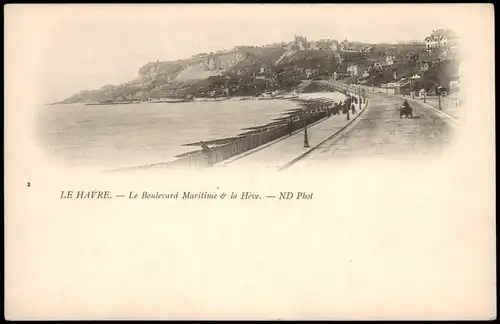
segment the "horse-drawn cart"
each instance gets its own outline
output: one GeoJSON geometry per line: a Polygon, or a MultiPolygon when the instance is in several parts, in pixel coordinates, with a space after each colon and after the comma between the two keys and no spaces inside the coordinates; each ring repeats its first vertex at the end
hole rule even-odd
{"type": "Polygon", "coordinates": [[[404,117],[403,116],[407,118],[412,118],[413,116],[413,110],[406,100],[405,100],[403,104],[399,109],[400,118],[404,117]]]}

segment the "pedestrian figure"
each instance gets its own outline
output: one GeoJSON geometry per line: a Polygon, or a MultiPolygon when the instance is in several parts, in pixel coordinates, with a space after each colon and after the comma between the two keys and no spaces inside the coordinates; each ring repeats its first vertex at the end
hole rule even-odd
{"type": "Polygon", "coordinates": [[[287,125],[287,131],[289,136],[292,136],[293,130],[293,124],[291,120],[290,119],[287,125]]]}
{"type": "Polygon", "coordinates": [[[355,104],[352,104],[351,106],[351,110],[353,114],[357,112],[356,111],[355,104]]]}
{"type": "Polygon", "coordinates": [[[347,114],[349,109],[350,109],[352,101],[352,98],[349,96],[348,96],[345,102],[345,104],[343,108],[343,113],[346,114],[347,114]]]}
{"type": "Polygon", "coordinates": [[[350,120],[350,116],[349,111],[351,103],[351,97],[348,97],[346,101],[346,103],[344,107],[344,114],[348,115],[346,116],[346,120],[350,120]]]}

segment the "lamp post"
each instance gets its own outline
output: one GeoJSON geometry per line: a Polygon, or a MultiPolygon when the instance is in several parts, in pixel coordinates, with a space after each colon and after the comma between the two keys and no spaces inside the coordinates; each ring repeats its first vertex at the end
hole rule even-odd
{"type": "Polygon", "coordinates": [[[307,120],[308,118],[307,111],[305,111],[304,125],[304,140],[303,147],[305,148],[309,148],[310,146],[308,141],[307,128],[307,120]]]}
{"type": "Polygon", "coordinates": [[[426,91],[424,87],[424,101],[422,102],[426,103],[426,91]]]}
{"type": "Polygon", "coordinates": [[[359,103],[359,111],[361,111],[362,107],[361,102],[362,98],[361,100],[361,86],[359,89],[358,99],[359,103]]]}
{"type": "Polygon", "coordinates": [[[347,113],[346,120],[350,120],[350,115],[349,111],[350,109],[349,105],[351,104],[351,100],[349,100],[349,97],[346,101],[346,111],[347,113]]]}
{"type": "Polygon", "coordinates": [[[438,86],[438,107],[440,111],[441,109],[441,87],[442,89],[441,85],[439,88],[438,86]]]}

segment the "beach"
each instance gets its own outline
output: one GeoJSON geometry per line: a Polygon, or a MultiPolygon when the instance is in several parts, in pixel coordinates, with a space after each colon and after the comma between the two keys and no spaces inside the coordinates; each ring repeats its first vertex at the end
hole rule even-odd
{"type": "MultiPolygon", "coordinates": [[[[101,105],[93,106],[81,104],[41,106],[39,111],[38,128],[40,149],[46,154],[72,167],[93,167],[105,170],[171,161],[177,155],[193,150],[193,147],[187,147],[182,144],[199,141],[230,137],[240,133],[242,128],[257,126],[265,124],[276,118],[281,117],[286,110],[301,107],[301,101],[278,99],[272,100],[227,100],[216,102],[159,103],[101,105]]],[[[320,94],[302,94],[298,98],[306,101],[318,100],[322,97],[338,100],[343,97],[340,93],[322,93],[320,94]]]]}

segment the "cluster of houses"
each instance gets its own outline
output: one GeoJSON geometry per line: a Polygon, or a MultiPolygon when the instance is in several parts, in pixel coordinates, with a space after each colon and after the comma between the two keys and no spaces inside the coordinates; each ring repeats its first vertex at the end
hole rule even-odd
{"type": "Polygon", "coordinates": [[[458,43],[458,36],[453,30],[449,29],[436,29],[438,30],[433,30],[431,34],[426,37],[424,41],[425,42],[426,50],[429,52],[438,50],[439,51],[448,52],[452,50],[457,47],[458,43]]]}
{"type": "MultiPolygon", "coordinates": [[[[426,52],[407,54],[406,56],[397,58],[392,50],[387,49],[383,58],[372,62],[368,66],[354,63],[334,72],[334,78],[361,76],[362,80],[368,78],[373,71],[381,71],[399,61],[403,61],[404,65],[408,64],[417,67],[416,73],[411,77],[382,85],[382,89],[398,89],[421,78],[421,75],[435,65],[446,59],[457,46],[458,40],[457,34],[449,29],[439,29],[434,31],[422,41],[399,42],[399,44],[420,45],[425,43],[426,52]]],[[[348,58],[350,53],[359,53],[363,55],[372,51],[372,47],[368,44],[357,42],[350,42],[346,39],[340,43],[336,40],[326,39],[315,41],[308,41],[305,36],[294,35],[293,40],[264,46],[282,47],[288,51],[305,50],[318,50],[334,52],[337,56],[342,55],[348,58]]],[[[237,46],[231,50],[214,53],[200,53],[193,57],[204,58],[200,62],[204,69],[211,71],[219,71],[218,75],[223,76],[222,71],[234,65],[244,59],[242,50],[256,47],[254,46],[237,46]]],[[[279,75],[270,65],[261,65],[257,70],[253,70],[253,76],[268,86],[274,86],[279,75]]],[[[287,75],[296,79],[310,79],[320,76],[319,69],[301,68],[296,67],[291,70],[287,71],[287,75]]],[[[154,79],[155,75],[159,73],[159,62],[151,66],[144,74],[145,79],[154,79]]],[[[206,95],[226,95],[238,89],[230,87],[222,87],[206,95]]],[[[456,77],[450,80],[449,92],[460,91],[460,79],[456,77]]],[[[245,75],[244,70],[239,70],[236,75],[245,75]]],[[[341,64],[342,58],[336,63],[341,64]]],[[[396,73],[393,80],[397,80],[396,73]]]]}
{"type": "Polygon", "coordinates": [[[340,43],[336,40],[326,39],[315,41],[308,41],[306,37],[302,36],[295,35],[293,41],[283,46],[288,50],[314,50],[335,51],[357,53],[369,53],[372,49],[371,45],[358,42],[350,42],[346,39],[340,43]]]}
{"type": "Polygon", "coordinates": [[[333,51],[337,51],[339,47],[338,41],[329,39],[324,39],[316,41],[308,41],[306,37],[302,36],[295,35],[293,41],[283,45],[288,50],[314,50],[333,51]]]}
{"type": "Polygon", "coordinates": [[[371,52],[372,48],[372,46],[371,45],[358,42],[350,42],[346,39],[340,43],[340,50],[341,52],[362,53],[367,53],[371,52]]]}
{"type": "Polygon", "coordinates": [[[384,60],[374,62],[367,67],[362,71],[361,67],[357,64],[351,64],[347,67],[346,71],[347,76],[359,76],[359,75],[364,78],[368,77],[371,71],[380,71],[385,67],[392,66],[396,61],[396,56],[394,55],[387,55],[384,60]]]}

